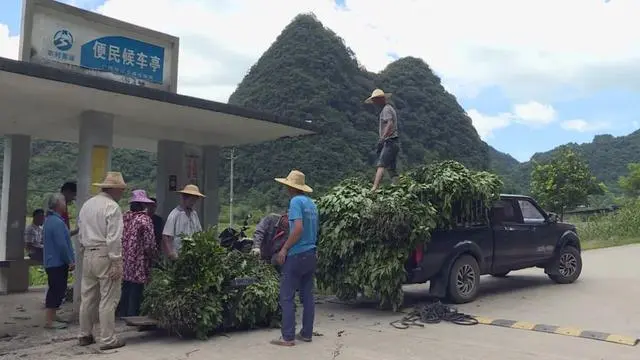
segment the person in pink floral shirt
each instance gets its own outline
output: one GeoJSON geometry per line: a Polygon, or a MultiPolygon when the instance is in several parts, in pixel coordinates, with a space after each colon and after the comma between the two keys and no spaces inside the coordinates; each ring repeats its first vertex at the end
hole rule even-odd
{"type": "Polygon", "coordinates": [[[153,201],[148,198],[144,190],[133,190],[130,202],[130,210],[123,215],[124,226],[122,240],[123,274],[122,293],[118,311],[120,317],[138,316],[144,288],[150,279],[151,266],[157,250],[154,234],[153,223],[145,208],[153,201]]]}

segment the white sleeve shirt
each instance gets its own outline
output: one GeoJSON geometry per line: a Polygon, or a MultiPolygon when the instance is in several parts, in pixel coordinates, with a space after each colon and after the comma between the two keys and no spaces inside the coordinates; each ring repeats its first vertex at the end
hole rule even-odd
{"type": "Polygon", "coordinates": [[[114,260],[121,259],[122,251],[123,216],[119,205],[108,194],[101,193],[84,202],[78,216],[78,222],[80,233],[80,242],[85,248],[106,246],[110,259],[114,260]]]}

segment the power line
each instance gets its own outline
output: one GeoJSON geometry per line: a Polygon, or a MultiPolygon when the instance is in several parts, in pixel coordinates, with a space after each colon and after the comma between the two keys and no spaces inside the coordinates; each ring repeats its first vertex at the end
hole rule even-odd
{"type": "Polygon", "coordinates": [[[229,199],[229,227],[233,227],[233,208],[234,186],[234,161],[238,156],[236,153],[235,148],[231,148],[225,157],[228,160],[230,160],[230,187],[229,194],[230,192],[229,199]]]}

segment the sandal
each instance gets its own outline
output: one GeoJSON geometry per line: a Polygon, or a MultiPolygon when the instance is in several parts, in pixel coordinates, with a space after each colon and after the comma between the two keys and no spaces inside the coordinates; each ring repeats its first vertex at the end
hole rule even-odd
{"type": "Polygon", "coordinates": [[[272,340],[270,343],[273,345],[288,347],[294,346],[296,342],[292,341],[287,341],[282,338],[280,338],[278,339],[272,340]]]}
{"type": "Polygon", "coordinates": [[[54,330],[58,330],[65,329],[67,328],[67,324],[61,322],[55,321],[51,323],[53,324],[43,326],[45,329],[54,330]]]}
{"type": "Polygon", "coordinates": [[[305,342],[312,342],[312,338],[310,336],[309,338],[305,337],[300,333],[296,334],[296,339],[305,342]]]}

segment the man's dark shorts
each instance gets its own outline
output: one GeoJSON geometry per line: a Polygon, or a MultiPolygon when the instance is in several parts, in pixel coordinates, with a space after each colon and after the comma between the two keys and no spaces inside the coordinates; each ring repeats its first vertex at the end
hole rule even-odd
{"type": "Polygon", "coordinates": [[[45,269],[47,274],[49,288],[46,295],[45,305],[47,309],[58,309],[66,295],[68,278],[69,276],[69,267],[65,265],[58,267],[50,267],[45,269]]]}
{"type": "Polygon", "coordinates": [[[378,159],[376,163],[376,167],[382,167],[388,170],[392,171],[396,171],[398,152],[399,154],[399,149],[398,138],[392,138],[384,141],[382,145],[382,148],[379,153],[378,159]]]}

